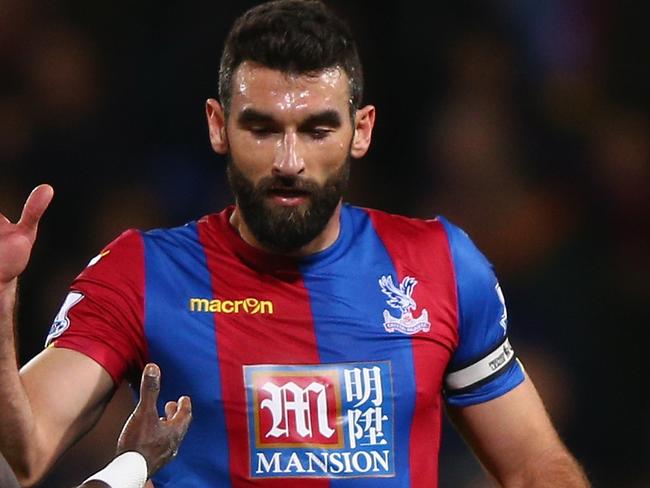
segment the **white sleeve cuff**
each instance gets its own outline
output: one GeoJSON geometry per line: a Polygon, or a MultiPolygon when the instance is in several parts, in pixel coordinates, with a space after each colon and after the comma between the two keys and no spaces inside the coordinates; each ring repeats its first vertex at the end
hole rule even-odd
{"type": "Polygon", "coordinates": [[[86,479],[84,483],[92,480],[103,481],[112,488],[143,488],[147,480],[147,464],[145,458],[139,453],[133,451],[129,451],[118,456],[102,470],[86,479]]]}

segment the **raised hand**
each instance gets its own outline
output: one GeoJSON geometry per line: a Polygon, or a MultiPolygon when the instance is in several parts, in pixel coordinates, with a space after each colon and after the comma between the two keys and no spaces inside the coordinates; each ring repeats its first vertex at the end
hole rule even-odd
{"type": "Polygon", "coordinates": [[[54,192],[50,185],[40,185],[33,190],[26,202],[18,222],[14,224],[0,212],[0,286],[8,284],[23,272],[27,265],[36,236],[38,224],[42,216],[52,199],[54,192]]]}
{"type": "Polygon", "coordinates": [[[126,422],[118,441],[118,454],[129,451],[135,451],[141,454],[147,462],[149,476],[153,475],[156,471],[176,455],[180,444],[186,433],[191,421],[191,402],[189,397],[183,396],[177,401],[168,402],[165,407],[165,417],[159,417],[156,404],[160,390],[160,370],[157,365],[150,363],[145,366],[142,376],[140,388],[140,399],[134,411],[126,422]]]}

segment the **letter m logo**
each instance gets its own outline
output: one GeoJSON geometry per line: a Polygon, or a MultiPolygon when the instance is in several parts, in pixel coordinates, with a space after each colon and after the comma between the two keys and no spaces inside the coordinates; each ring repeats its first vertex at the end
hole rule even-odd
{"type": "Polygon", "coordinates": [[[255,444],[259,447],[303,447],[340,448],[343,443],[340,421],[340,408],[341,402],[338,375],[336,371],[319,370],[315,371],[265,371],[259,369],[248,376],[251,381],[248,390],[250,400],[252,395],[252,408],[248,410],[254,415],[253,423],[255,430],[255,444]]]}

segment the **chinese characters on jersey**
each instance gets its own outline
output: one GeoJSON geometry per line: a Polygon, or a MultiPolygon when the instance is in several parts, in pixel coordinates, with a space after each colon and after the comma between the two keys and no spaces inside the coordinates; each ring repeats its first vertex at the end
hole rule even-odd
{"type": "Polygon", "coordinates": [[[316,365],[258,366],[244,366],[247,393],[250,440],[251,477],[289,477],[296,476],[329,477],[390,476],[394,474],[393,418],[393,402],[390,363],[385,362],[316,365]]]}

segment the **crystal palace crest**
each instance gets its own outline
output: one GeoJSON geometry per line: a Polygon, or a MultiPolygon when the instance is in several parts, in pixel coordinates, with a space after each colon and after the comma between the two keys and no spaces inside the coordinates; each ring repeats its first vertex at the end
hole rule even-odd
{"type": "Polygon", "coordinates": [[[417,305],[412,296],[413,291],[418,282],[415,278],[406,276],[401,282],[398,288],[393,282],[392,276],[382,276],[379,280],[379,284],[383,293],[388,296],[387,304],[400,311],[400,317],[394,317],[388,310],[384,310],[383,314],[385,330],[389,332],[399,331],[405,334],[412,335],[420,331],[427,332],[431,329],[427,310],[423,309],[419,317],[414,317],[413,313],[416,309],[417,305]]]}

